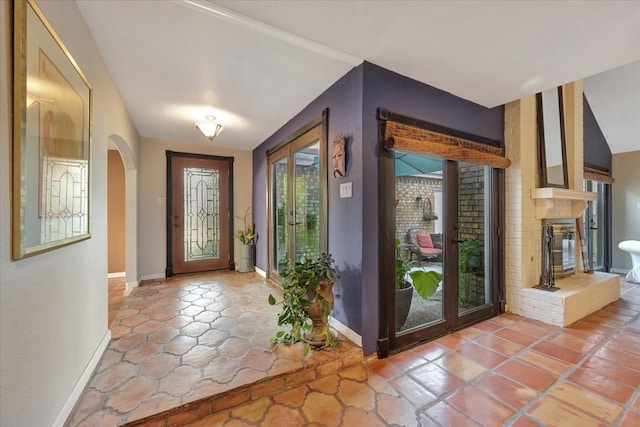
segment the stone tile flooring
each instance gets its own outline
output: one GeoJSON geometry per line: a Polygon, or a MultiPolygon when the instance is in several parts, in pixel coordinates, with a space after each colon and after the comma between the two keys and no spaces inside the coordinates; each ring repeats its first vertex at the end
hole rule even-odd
{"type": "Polygon", "coordinates": [[[512,426],[640,426],[640,285],[622,283],[623,298],[567,328],[558,328],[507,313],[388,358],[328,369],[314,377],[302,377],[285,387],[279,379],[265,380],[265,375],[277,374],[276,363],[310,363],[293,357],[290,349],[272,359],[261,337],[273,333],[255,315],[276,316],[263,302],[272,288],[257,275],[220,273],[166,280],[134,290],[117,318],[119,325],[112,328],[114,339],[68,425],[109,426],[140,419],[134,425],[158,426],[179,425],[200,426],[512,426]],[[255,399],[223,402],[203,397],[232,382],[230,376],[263,381],[263,398],[252,389],[255,399]],[[169,412],[165,417],[140,418],[167,409],[167,402],[195,402],[181,412],[169,412]],[[259,356],[249,357],[247,364],[237,362],[253,348],[261,348],[259,356]],[[171,318],[169,305],[180,311],[171,318]],[[228,333],[221,341],[216,330],[228,333]],[[216,302],[228,305],[223,311],[216,302]]]}
{"type": "MultiPolygon", "coordinates": [[[[278,329],[276,321],[280,307],[267,305],[269,293],[280,294],[280,289],[256,274],[225,271],[176,277],[147,282],[132,291],[111,323],[112,340],[77,405],[66,424],[70,426],[117,426],[132,422],[213,396],[220,396],[248,385],[311,367],[320,370],[332,361],[337,368],[362,362],[361,349],[347,342],[339,349],[313,353],[303,358],[301,346],[279,346],[272,350],[269,339],[278,329]]],[[[114,289],[109,302],[117,304],[118,292],[114,289]]],[[[312,379],[321,374],[314,371],[312,379]]]]}
{"type": "Polygon", "coordinates": [[[124,303],[125,299],[124,295],[126,287],[126,279],[123,277],[119,278],[112,278],[108,280],[108,327],[112,324],[116,316],[122,307],[124,303]]]}

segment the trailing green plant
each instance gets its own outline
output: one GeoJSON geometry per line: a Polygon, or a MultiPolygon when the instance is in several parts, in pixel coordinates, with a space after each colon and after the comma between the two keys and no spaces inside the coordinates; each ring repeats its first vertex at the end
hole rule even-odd
{"type": "Polygon", "coordinates": [[[481,241],[473,239],[467,239],[459,245],[459,261],[460,265],[459,282],[459,297],[458,304],[460,308],[466,309],[480,306],[485,303],[484,286],[484,247],[481,241]]]}
{"type": "Polygon", "coordinates": [[[442,274],[432,270],[425,271],[419,262],[404,259],[401,255],[399,250],[400,240],[396,239],[395,243],[396,247],[395,268],[395,285],[396,289],[403,289],[411,286],[406,279],[408,273],[415,290],[426,300],[436,292],[438,285],[442,279],[442,274]],[[413,267],[420,267],[414,270],[413,267]]]}
{"type": "Polygon", "coordinates": [[[395,242],[396,246],[395,267],[395,285],[396,289],[404,289],[411,286],[406,279],[406,275],[411,270],[411,266],[410,261],[403,258],[400,252],[399,246],[401,241],[397,238],[395,242]]]}
{"type": "Polygon", "coordinates": [[[483,261],[484,257],[484,249],[481,241],[473,239],[467,239],[459,244],[459,253],[460,271],[464,273],[474,273],[483,271],[484,269],[483,261]]]}
{"type": "MultiPolygon", "coordinates": [[[[303,341],[304,333],[312,330],[308,309],[316,299],[321,304],[321,315],[324,322],[324,327],[322,333],[325,339],[325,346],[339,346],[340,344],[331,333],[327,322],[331,307],[331,286],[339,277],[333,266],[334,261],[332,257],[323,253],[321,257],[316,259],[304,258],[288,268],[283,274],[282,287],[283,294],[282,309],[278,316],[278,326],[289,326],[289,328],[278,331],[270,340],[273,345],[280,343],[291,344],[303,341]]],[[[269,305],[277,304],[276,298],[270,294],[268,298],[269,305]]],[[[305,342],[303,354],[307,354],[310,348],[309,343],[305,342]]]]}

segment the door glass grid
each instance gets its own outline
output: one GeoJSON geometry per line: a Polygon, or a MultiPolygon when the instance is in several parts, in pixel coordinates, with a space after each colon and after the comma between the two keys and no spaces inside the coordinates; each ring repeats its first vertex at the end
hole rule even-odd
{"type": "Polygon", "coordinates": [[[219,223],[220,219],[219,192],[219,171],[215,169],[192,167],[185,167],[184,172],[184,261],[195,261],[219,258],[220,250],[220,236],[219,223]]]}

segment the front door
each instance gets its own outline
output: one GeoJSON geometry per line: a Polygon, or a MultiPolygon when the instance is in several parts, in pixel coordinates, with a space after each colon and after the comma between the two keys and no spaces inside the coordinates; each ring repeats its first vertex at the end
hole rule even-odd
{"type": "Polygon", "coordinates": [[[393,185],[387,186],[394,190],[394,209],[387,209],[387,217],[392,219],[394,242],[387,241],[386,253],[395,253],[395,263],[386,263],[381,275],[388,328],[388,349],[392,351],[448,333],[498,313],[497,286],[497,231],[496,220],[497,200],[492,189],[496,181],[495,172],[487,166],[396,151],[391,154],[394,164],[393,185]],[[412,282],[411,272],[433,271],[441,275],[441,281],[430,295],[423,296],[415,289],[401,290],[400,279],[392,278],[388,271],[394,264],[407,267],[406,281],[412,282]]]}
{"type": "Polygon", "coordinates": [[[233,217],[231,208],[232,176],[233,158],[187,154],[167,151],[167,276],[178,274],[231,268],[233,261],[232,257],[233,241],[230,225],[233,217]]]}

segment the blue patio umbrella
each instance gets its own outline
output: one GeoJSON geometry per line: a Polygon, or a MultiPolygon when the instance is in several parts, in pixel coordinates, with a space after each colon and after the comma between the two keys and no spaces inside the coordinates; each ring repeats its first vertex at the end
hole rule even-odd
{"type": "Polygon", "coordinates": [[[443,159],[429,156],[407,153],[397,151],[395,161],[395,176],[405,176],[426,174],[430,174],[435,172],[442,171],[443,167],[443,159]]]}

